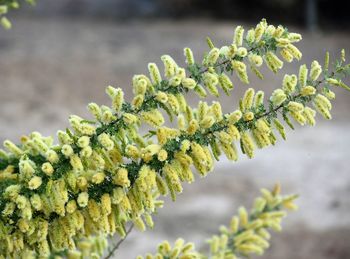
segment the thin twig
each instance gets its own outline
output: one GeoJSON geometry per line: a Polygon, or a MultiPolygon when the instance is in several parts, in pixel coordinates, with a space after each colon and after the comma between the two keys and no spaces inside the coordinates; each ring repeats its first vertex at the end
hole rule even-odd
{"type": "Polygon", "coordinates": [[[134,224],[131,224],[125,235],[125,237],[121,239],[116,243],[112,249],[104,259],[108,259],[112,257],[115,252],[124,241],[130,233],[132,230],[134,226],[134,224]]]}

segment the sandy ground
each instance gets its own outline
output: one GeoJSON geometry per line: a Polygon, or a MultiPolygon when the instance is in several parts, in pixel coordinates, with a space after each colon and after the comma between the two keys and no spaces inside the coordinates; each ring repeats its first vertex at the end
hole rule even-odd
{"type": "MultiPolygon", "coordinates": [[[[15,20],[13,30],[0,33],[0,142],[7,138],[14,140],[31,131],[39,129],[43,134],[55,134],[56,130],[67,127],[67,118],[70,114],[87,115],[85,106],[88,102],[109,103],[103,89],[109,83],[127,90],[127,99],[131,96],[130,80],[133,74],[146,72],[147,62],[154,61],[159,62],[160,55],[167,53],[183,64],[182,47],[188,46],[194,49],[197,57],[205,50],[204,37],[210,35],[216,43],[230,42],[235,22],[191,21],[183,22],[155,21],[126,23],[120,24],[99,21],[46,19],[38,20],[20,18],[15,20]]],[[[195,241],[200,248],[207,237],[216,232],[218,226],[227,223],[240,204],[249,206],[261,187],[270,187],[276,182],[280,181],[286,192],[295,192],[301,195],[299,202],[300,210],[292,214],[285,222],[283,233],[275,234],[270,248],[263,258],[300,258],[304,259],[350,258],[350,246],[348,241],[350,237],[350,176],[347,162],[349,158],[347,150],[350,143],[350,94],[337,90],[338,95],[334,110],[334,121],[328,122],[320,121],[316,128],[302,128],[290,133],[287,142],[280,142],[274,147],[258,152],[254,160],[242,159],[234,164],[224,160],[217,164],[215,171],[206,178],[184,188],[184,192],[175,204],[167,200],[166,205],[155,218],[156,224],[155,228],[144,233],[133,232],[121,248],[116,258],[133,258],[140,253],[154,250],[156,243],[164,238],[172,241],[178,236],[195,241]]],[[[323,58],[324,51],[329,50],[333,53],[343,47],[350,53],[350,34],[331,32],[311,35],[304,33],[304,41],[300,45],[305,57],[304,62],[310,64],[313,58],[323,58]]],[[[270,93],[273,88],[281,84],[281,74],[273,78],[271,72],[265,71],[266,78],[263,82],[252,80],[253,86],[270,93]]],[[[237,83],[235,96],[222,98],[225,111],[236,109],[237,101],[246,87],[237,83]]],[[[287,65],[285,70],[289,73],[294,72],[293,66],[287,65]]],[[[191,103],[197,103],[198,99],[192,98],[191,103]]]]}

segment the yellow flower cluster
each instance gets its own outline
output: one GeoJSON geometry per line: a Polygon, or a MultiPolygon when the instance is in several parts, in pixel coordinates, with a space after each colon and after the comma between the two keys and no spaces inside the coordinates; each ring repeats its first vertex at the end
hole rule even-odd
{"type": "Polygon", "coordinates": [[[214,168],[214,162],[223,153],[231,160],[236,161],[239,155],[237,144],[250,159],[254,156],[255,149],[274,145],[277,140],[275,129],[285,139],[285,129],[278,116],[279,112],[288,125],[292,126],[289,116],[302,125],[306,124],[315,125],[315,111],[306,105],[310,103],[326,118],[330,119],[331,102],[335,94],[329,90],[330,84],[346,88],[340,77],[349,66],[340,62],[335,72],[323,69],[316,60],[311,65],[309,73],[306,65],[301,66],[298,75],[285,75],[281,88],[274,91],[268,102],[264,102],[264,92],[248,88],[235,111],[223,114],[220,103],[200,101],[196,107],[192,107],[186,102],[185,93],[193,91],[203,98],[209,93],[218,97],[221,90],[227,94],[234,88],[228,73],[235,72],[241,82],[248,83],[247,64],[261,79],[261,75],[257,68],[265,62],[274,73],[282,67],[282,62],[276,55],[277,51],[283,51],[282,59],[288,53],[298,59],[302,56],[293,44],[301,39],[300,34],[290,33],[281,26],[275,27],[263,20],[244,36],[244,29],[240,25],[236,29],[232,44],[218,48],[208,38],[209,51],[200,64],[196,63],[189,48],[184,49],[188,69],[180,67],[168,54],[161,57],[164,67],[164,77],[154,62],[148,65],[149,75],[134,75],[132,83],[135,96],[130,103],[124,100],[124,94],[121,89],[108,86],[106,92],[111,99],[110,107],[93,103],[87,106],[94,118],[93,122],[72,114],[69,119],[71,128],[57,133],[59,144],[53,144],[53,137],[45,137],[36,131],[21,138],[21,144],[17,145],[9,140],[4,141],[5,150],[0,151],[0,253],[9,258],[25,258],[26,251],[31,251],[41,258],[46,258],[52,252],[65,250],[76,251],[76,238],[118,234],[125,237],[125,224],[132,221],[140,231],[153,226],[152,215],[162,204],[158,197],[169,193],[174,201],[182,189],[182,182],[194,182],[194,168],[202,176],[206,176],[214,168]],[[165,125],[164,111],[169,115],[170,120],[177,118],[177,126],[165,125]],[[145,122],[149,126],[147,135],[140,135],[145,122]],[[324,78],[318,79],[322,73],[324,78]]]}
{"type": "MultiPolygon", "coordinates": [[[[10,9],[18,9],[20,6],[19,2],[16,0],[8,0],[6,1],[1,1],[0,6],[0,25],[5,29],[11,29],[12,25],[11,23],[5,15],[9,12],[10,9]]],[[[34,3],[35,5],[35,0],[26,0],[26,2],[33,5],[34,3]]]]}
{"type": "Polygon", "coordinates": [[[298,195],[281,196],[280,191],[280,186],[276,185],[272,191],[265,189],[261,189],[262,196],[255,199],[253,206],[250,213],[243,207],[239,208],[238,215],[232,217],[231,221],[228,227],[224,226],[220,227],[220,234],[212,236],[209,240],[210,247],[210,251],[209,255],[204,254],[196,251],[193,243],[185,243],[183,239],[178,239],[172,248],[168,241],[162,242],[158,247],[156,255],[148,254],[144,257],[138,255],[137,259],[163,259],[167,258],[178,259],[232,259],[248,257],[254,254],[258,255],[262,255],[269,245],[270,234],[268,230],[281,231],[281,226],[282,220],[287,214],[285,210],[295,210],[297,207],[294,202],[298,195]]]}
{"type": "Polygon", "coordinates": [[[147,254],[144,258],[143,256],[139,256],[135,259],[164,259],[168,258],[177,259],[191,259],[202,258],[199,253],[195,251],[195,247],[193,243],[185,243],[185,241],[181,238],[180,238],[175,241],[173,248],[168,241],[164,241],[160,244],[159,245],[157,250],[157,254],[153,255],[151,254],[147,254]]]}
{"type": "Polygon", "coordinates": [[[256,198],[254,202],[253,207],[249,213],[244,207],[240,207],[237,216],[233,216],[229,226],[220,228],[220,235],[214,235],[210,240],[210,256],[207,258],[218,259],[227,258],[232,259],[251,256],[253,254],[262,255],[269,246],[270,235],[269,230],[280,231],[282,230],[281,224],[283,219],[287,214],[285,210],[293,210],[297,209],[297,205],[294,204],[294,200],[298,197],[296,195],[280,196],[280,186],[276,185],[272,191],[265,189],[261,189],[262,197],[256,198]]]}

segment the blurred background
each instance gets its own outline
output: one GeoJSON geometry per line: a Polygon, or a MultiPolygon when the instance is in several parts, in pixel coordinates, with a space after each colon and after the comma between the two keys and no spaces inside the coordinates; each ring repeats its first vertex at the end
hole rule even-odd
{"type": "MultiPolygon", "coordinates": [[[[304,40],[297,45],[303,51],[304,57],[300,64],[285,65],[284,72],[296,74],[298,65],[305,63],[310,64],[313,59],[323,60],[324,52],[329,49],[333,57],[339,57],[340,48],[345,48],[350,53],[350,20],[344,1],[306,0],[254,0],[244,1],[222,0],[210,1],[188,0],[98,0],[39,0],[36,7],[24,6],[21,10],[12,12],[9,16],[13,23],[13,29],[9,31],[0,30],[0,141],[7,139],[16,140],[22,135],[38,129],[45,135],[54,135],[57,129],[68,127],[67,118],[71,113],[87,117],[86,104],[92,101],[102,104],[110,104],[104,92],[105,86],[110,84],[125,89],[127,98],[131,98],[131,77],[136,73],[147,73],[147,63],[155,61],[160,65],[160,55],[169,53],[179,64],[184,65],[183,46],[191,47],[198,60],[206,49],[205,37],[210,36],[217,45],[231,43],[235,25],[242,24],[247,30],[265,17],[269,23],[286,25],[290,31],[302,32],[304,40]]],[[[285,222],[284,231],[273,236],[272,245],[263,258],[307,259],[350,258],[350,170],[348,165],[350,138],[350,92],[336,91],[338,95],[333,110],[334,119],[330,122],[319,118],[318,125],[314,128],[305,127],[289,132],[287,142],[280,141],[276,146],[257,152],[255,159],[249,161],[242,156],[238,163],[233,164],[225,160],[217,164],[214,172],[190,186],[186,185],[176,204],[167,200],[164,207],[155,218],[156,224],[155,228],[144,233],[133,232],[120,249],[117,258],[132,258],[141,253],[155,250],[156,244],[163,239],[173,241],[178,237],[194,241],[198,247],[203,247],[206,238],[215,233],[219,225],[228,223],[231,215],[236,212],[239,205],[249,206],[261,187],[272,187],[274,183],[280,182],[285,192],[295,192],[301,195],[299,200],[300,210],[291,214],[285,222]]],[[[276,76],[264,68],[265,81],[251,80],[253,88],[265,90],[267,95],[281,85],[282,73],[276,76]]],[[[236,89],[232,97],[221,97],[224,110],[231,111],[237,107],[237,101],[248,86],[241,85],[235,77],[236,89]]],[[[196,105],[198,98],[192,96],[191,103],[196,105]]]]}

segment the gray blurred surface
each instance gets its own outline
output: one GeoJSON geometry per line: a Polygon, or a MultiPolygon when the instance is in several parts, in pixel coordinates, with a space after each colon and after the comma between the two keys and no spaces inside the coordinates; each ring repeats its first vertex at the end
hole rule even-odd
{"type": "MultiPolygon", "coordinates": [[[[125,89],[127,98],[131,98],[131,76],[136,73],[146,73],[147,62],[155,61],[160,65],[160,54],[169,54],[183,66],[182,47],[191,47],[198,58],[206,49],[205,36],[210,35],[217,44],[231,42],[234,27],[238,23],[221,23],[203,20],[178,22],[156,21],[125,23],[100,22],[95,20],[31,19],[18,18],[14,20],[14,30],[0,33],[0,141],[7,139],[16,140],[22,135],[38,129],[44,134],[55,134],[56,130],[66,128],[69,114],[87,115],[86,104],[92,101],[107,105],[109,101],[104,92],[105,86],[111,84],[125,89]]],[[[155,218],[156,228],[143,233],[134,232],[121,248],[118,258],[134,258],[137,254],[154,250],[157,243],[165,238],[172,241],[178,236],[195,241],[200,248],[207,237],[215,233],[219,225],[227,223],[240,204],[249,206],[261,187],[270,187],[279,180],[285,192],[298,192],[301,196],[299,201],[300,209],[287,218],[283,233],[273,235],[272,246],[263,258],[303,258],[307,259],[330,258],[350,258],[349,240],[350,236],[350,171],[348,167],[350,136],[350,94],[343,91],[336,91],[338,95],[333,110],[334,120],[325,123],[320,117],[318,125],[314,128],[305,127],[289,133],[287,142],[280,141],[276,146],[258,152],[253,160],[242,158],[234,164],[224,160],[217,164],[214,172],[207,177],[185,186],[183,195],[179,195],[176,203],[167,200],[165,206],[155,218]]],[[[303,62],[310,64],[313,58],[323,59],[324,50],[330,50],[332,54],[344,47],[350,53],[350,34],[339,32],[310,35],[302,31],[304,39],[300,46],[304,54],[303,62]]],[[[282,73],[276,76],[264,69],[265,81],[251,80],[253,88],[266,90],[266,95],[281,84],[282,73]]],[[[240,85],[235,78],[236,88],[233,96],[221,98],[225,111],[236,109],[237,100],[248,86],[240,85]]],[[[296,64],[285,66],[285,72],[290,73],[296,72],[296,64]]],[[[191,101],[194,105],[199,99],[192,97],[191,101]]]]}

